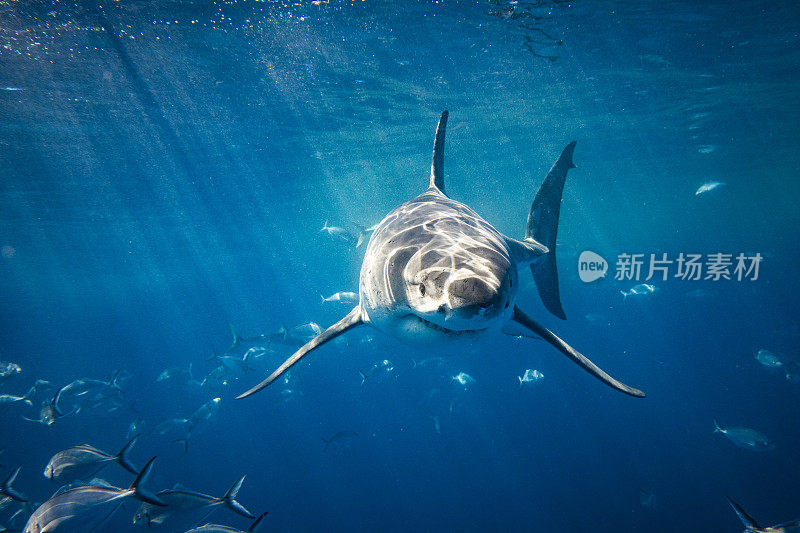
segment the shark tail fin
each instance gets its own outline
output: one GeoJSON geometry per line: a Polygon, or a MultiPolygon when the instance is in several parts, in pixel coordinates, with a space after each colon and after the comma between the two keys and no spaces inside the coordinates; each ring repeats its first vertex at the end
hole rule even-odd
{"type": "Polygon", "coordinates": [[[132,465],[128,457],[128,453],[140,435],[136,434],[131,438],[115,457],[115,460],[124,468],[133,474],[137,474],[138,470],[132,465]]]}
{"type": "Polygon", "coordinates": [[[360,371],[358,371],[361,378],[361,382],[360,385],[363,386],[367,378],[366,374],[359,370],[360,371]]]}
{"type": "Polygon", "coordinates": [[[255,517],[236,500],[236,498],[246,476],[244,475],[237,480],[225,494],[222,499],[226,506],[236,513],[247,518],[254,519],[255,517]]]}
{"type": "Polygon", "coordinates": [[[713,433],[717,433],[722,432],[724,433],[723,428],[719,425],[718,421],[715,417],[713,418],[714,428],[713,433]]]}
{"type": "Polygon", "coordinates": [[[138,474],[128,489],[133,491],[134,496],[141,501],[149,504],[162,507],[167,505],[156,495],[144,489],[141,485],[146,482],[152,469],[152,464],[156,458],[154,455],[146,464],[138,474]]]}
{"type": "Polygon", "coordinates": [[[523,381],[522,377],[518,376],[519,384],[519,388],[522,388],[523,382],[523,381]]]}
{"type": "Polygon", "coordinates": [[[626,300],[629,293],[623,290],[620,290],[620,292],[623,296],[623,300],[626,300]]]}
{"type": "Polygon", "coordinates": [[[28,500],[13,487],[13,483],[16,479],[22,467],[17,467],[5,480],[0,488],[0,494],[21,503],[26,503],[28,500]]]}
{"type": "Polygon", "coordinates": [[[727,499],[741,521],[746,528],[746,532],[757,532],[763,530],[758,524],[742,507],[729,497],[727,499]]]}
{"type": "Polygon", "coordinates": [[[566,146],[548,173],[544,181],[538,190],[531,206],[527,220],[525,237],[526,241],[532,240],[545,246],[550,251],[537,261],[531,264],[531,270],[541,299],[546,308],[553,314],[562,319],[566,318],[560,300],[556,259],[556,241],[562,194],[568,170],[575,167],[572,158],[576,142],[574,141],[566,146]]]}
{"type": "Polygon", "coordinates": [[[438,123],[436,132],[432,159],[430,180],[429,187],[434,187],[445,195],[444,170],[444,147],[446,127],[449,114],[446,109],[442,114],[438,123]]]}
{"type": "Polygon", "coordinates": [[[323,226],[320,230],[320,232],[324,231],[328,229],[328,219],[326,219],[323,226]]]}
{"type": "Polygon", "coordinates": [[[268,513],[269,512],[264,512],[257,518],[247,530],[248,533],[255,533],[263,519],[268,513]]]}
{"type": "Polygon", "coordinates": [[[242,399],[258,392],[273,382],[302,358],[311,351],[320,346],[328,341],[333,339],[352,328],[364,323],[360,306],[358,304],[354,309],[338,322],[331,326],[308,342],[304,345],[291,356],[277,369],[268,377],[260,383],[244,393],[238,396],[237,399],[242,399]]]}

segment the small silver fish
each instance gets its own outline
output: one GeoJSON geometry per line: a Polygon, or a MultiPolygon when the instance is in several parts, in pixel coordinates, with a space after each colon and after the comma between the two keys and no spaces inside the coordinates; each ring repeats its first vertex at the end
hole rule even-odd
{"type": "Polygon", "coordinates": [[[96,474],[111,462],[116,462],[133,474],[137,474],[138,470],[132,466],[128,458],[127,454],[139,436],[135,435],[116,455],[108,454],[88,444],[69,448],[56,453],[49,461],[44,471],[44,476],[49,479],[63,480],[68,479],[87,479],[96,474]]]}
{"type": "Polygon", "coordinates": [[[189,419],[189,425],[194,429],[201,423],[213,417],[218,411],[221,398],[217,397],[208,401],[202,405],[193,413],[189,419]]]}
{"type": "Polygon", "coordinates": [[[0,362],[0,381],[3,381],[13,376],[18,375],[22,371],[21,366],[17,364],[12,362],[4,362],[0,362]]]}
{"type": "Polygon", "coordinates": [[[307,323],[295,326],[286,332],[286,339],[294,343],[299,343],[304,344],[312,339],[322,333],[322,329],[316,322],[309,322],[307,323]]]}
{"type": "Polygon", "coordinates": [[[356,244],[356,248],[360,247],[367,239],[370,234],[377,228],[379,224],[376,224],[368,228],[358,225],[356,225],[359,231],[356,244]]]}
{"type": "Polygon", "coordinates": [[[727,184],[716,181],[709,181],[709,182],[702,184],[697,190],[695,194],[697,196],[713,191],[727,184]]]}
{"type": "Polygon", "coordinates": [[[770,451],[774,449],[774,444],[765,436],[757,431],[750,428],[742,427],[736,427],[722,428],[716,419],[713,419],[714,425],[714,433],[721,433],[737,446],[753,451],[770,451]]]}
{"type": "Polygon", "coordinates": [[[95,529],[106,520],[127,497],[134,497],[155,507],[166,505],[159,498],[144,490],[141,486],[146,480],[152,468],[154,456],[146,465],[127,489],[123,489],[103,484],[81,486],[58,492],[34,511],[23,528],[23,533],[44,533],[90,531],[95,529]],[[113,510],[109,513],[105,507],[111,505],[113,510]]]}
{"type": "Polygon", "coordinates": [[[783,366],[783,363],[779,357],[773,353],[765,349],[759,349],[755,356],[756,360],[763,365],[770,368],[777,368],[783,366]]]}
{"type": "Polygon", "coordinates": [[[202,526],[197,527],[187,531],[186,533],[254,533],[258,528],[262,520],[268,513],[264,512],[255,520],[247,530],[242,530],[228,526],[216,524],[208,523],[202,526]]]}
{"type": "Polygon", "coordinates": [[[165,369],[160,373],[156,379],[156,382],[162,382],[173,378],[186,372],[186,370],[180,367],[176,366],[172,366],[165,369]]]}
{"type": "Polygon", "coordinates": [[[341,239],[349,242],[352,238],[350,232],[343,228],[334,226],[328,226],[328,221],[326,220],[323,226],[320,230],[320,232],[327,232],[330,236],[341,239]]]}
{"type": "Polygon", "coordinates": [[[175,488],[157,492],[156,498],[167,505],[158,507],[150,502],[144,502],[140,505],[133,518],[133,524],[162,524],[173,519],[175,516],[200,509],[211,510],[221,505],[225,506],[234,512],[247,518],[254,519],[253,515],[236,500],[239,491],[246,476],[241,476],[231,487],[223,497],[219,498],[186,489],[177,484],[175,488]]]}
{"type": "Polygon", "coordinates": [[[338,292],[328,297],[321,295],[322,303],[329,303],[331,302],[347,304],[353,304],[359,302],[359,295],[354,292],[338,292]]]}
{"type": "Polygon", "coordinates": [[[52,426],[58,419],[73,413],[78,412],[79,408],[75,408],[69,413],[63,413],[58,406],[62,394],[66,386],[64,386],[56,390],[51,400],[44,402],[41,407],[39,419],[33,419],[23,416],[22,418],[28,421],[40,423],[46,426],[52,426]]]}
{"type": "Polygon", "coordinates": [[[535,383],[543,379],[544,375],[540,371],[533,369],[526,369],[522,376],[518,376],[519,382],[519,386],[522,387],[526,383],[535,383]]]}
{"type": "Polygon", "coordinates": [[[460,373],[452,377],[452,381],[456,381],[466,389],[469,384],[475,383],[475,379],[468,374],[464,372],[460,372],[460,373]]]}
{"type": "Polygon", "coordinates": [[[708,154],[712,153],[716,150],[716,146],[714,145],[703,145],[698,148],[698,153],[703,154],[708,154]]]}
{"type": "Polygon", "coordinates": [[[35,387],[31,387],[23,396],[19,396],[10,394],[4,394],[0,395],[0,406],[13,403],[22,402],[30,406],[33,406],[32,399],[36,391],[35,387]]]}
{"type": "Polygon", "coordinates": [[[121,397],[122,392],[121,383],[123,378],[122,371],[116,370],[112,375],[108,381],[85,378],[75,380],[64,386],[61,390],[62,401],[71,406],[74,411],[80,411],[81,407],[96,405],[105,401],[121,397]]]}
{"type": "Polygon", "coordinates": [[[276,332],[263,335],[264,339],[268,344],[277,343],[290,346],[298,347],[302,346],[322,332],[321,327],[316,323],[311,322],[295,326],[290,329],[283,326],[276,332]]]}
{"type": "Polygon", "coordinates": [[[254,370],[249,364],[248,358],[251,352],[248,350],[243,356],[225,355],[217,355],[215,352],[210,360],[214,360],[218,362],[229,372],[248,372],[254,370]]]}
{"type": "Polygon", "coordinates": [[[380,374],[385,373],[390,373],[394,368],[392,362],[387,359],[386,359],[374,364],[368,369],[364,371],[359,371],[361,378],[361,385],[364,385],[367,379],[380,374]]]}
{"type": "Polygon", "coordinates": [[[137,435],[143,434],[146,425],[145,420],[141,418],[137,418],[129,424],[128,430],[126,436],[126,438],[130,439],[137,435]]]}
{"type": "Polygon", "coordinates": [[[213,417],[218,412],[221,399],[218,397],[210,400],[202,405],[187,419],[182,419],[178,418],[169,420],[156,428],[157,433],[160,430],[162,435],[171,429],[178,427],[182,427],[185,431],[185,436],[177,439],[173,442],[183,442],[185,451],[188,451],[189,441],[192,435],[196,433],[205,425],[204,423],[213,417]]]}
{"type": "Polygon", "coordinates": [[[621,290],[620,292],[626,300],[628,296],[643,296],[648,295],[654,293],[658,288],[651,284],[642,283],[634,286],[628,291],[621,290]]]}
{"type": "Polygon", "coordinates": [[[231,346],[225,351],[225,355],[230,355],[234,353],[241,353],[242,350],[246,351],[253,348],[265,349],[265,345],[269,344],[270,340],[269,335],[265,335],[263,334],[252,337],[242,337],[231,323],[230,328],[233,338],[231,346]]]}

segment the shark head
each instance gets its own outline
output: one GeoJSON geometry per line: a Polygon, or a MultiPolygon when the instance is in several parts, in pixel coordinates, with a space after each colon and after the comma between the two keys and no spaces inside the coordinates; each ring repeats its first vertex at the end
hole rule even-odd
{"type": "Polygon", "coordinates": [[[400,272],[388,272],[389,276],[402,281],[402,290],[398,300],[405,300],[406,305],[400,305],[394,314],[401,316],[406,311],[428,328],[445,335],[449,335],[486,330],[496,323],[506,321],[513,303],[512,279],[516,277],[516,270],[510,262],[507,254],[502,248],[476,247],[472,248],[453,245],[451,250],[419,249],[402,268],[400,272]]]}
{"type": "Polygon", "coordinates": [[[504,239],[497,231],[466,207],[444,196],[436,190],[431,189],[396,209],[376,230],[368,246],[362,271],[360,287],[365,314],[376,327],[413,342],[427,342],[438,337],[450,337],[486,331],[507,321],[511,315],[515,299],[517,270],[504,239]]]}

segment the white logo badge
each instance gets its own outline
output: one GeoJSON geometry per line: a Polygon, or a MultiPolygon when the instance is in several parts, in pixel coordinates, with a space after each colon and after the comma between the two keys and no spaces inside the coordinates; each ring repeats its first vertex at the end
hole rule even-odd
{"type": "Polygon", "coordinates": [[[592,282],[600,278],[605,277],[608,267],[607,261],[597,253],[588,250],[582,252],[579,257],[578,264],[578,268],[579,276],[582,281],[587,283],[592,282]]]}

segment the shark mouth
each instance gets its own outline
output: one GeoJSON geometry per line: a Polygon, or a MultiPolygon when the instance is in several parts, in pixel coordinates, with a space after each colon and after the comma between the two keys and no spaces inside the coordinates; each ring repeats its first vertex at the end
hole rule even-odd
{"type": "Polygon", "coordinates": [[[461,335],[463,334],[476,333],[484,330],[483,329],[479,329],[459,330],[449,329],[434,323],[426,320],[417,315],[413,314],[406,315],[415,319],[421,323],[425,326],[436,331],[449,335],[461,335]]]}

